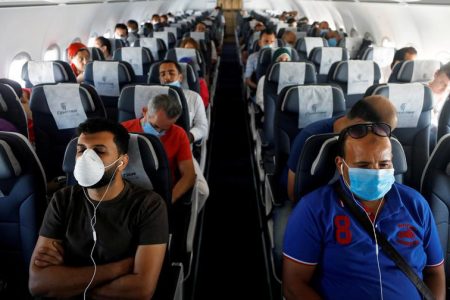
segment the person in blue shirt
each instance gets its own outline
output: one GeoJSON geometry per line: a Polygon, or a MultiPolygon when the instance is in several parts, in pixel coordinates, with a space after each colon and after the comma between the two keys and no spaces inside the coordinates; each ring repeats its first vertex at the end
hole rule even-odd
{"type": "MultiPolygon", "coordinates": [[[[286,299],[422,299],[421,295],[410,279],[400,270],[356,219],[336,193],[333,185],[326,185],[304,196],[294,209],[289,220],[285,236],[283,254],[283,292],[286,299]]],[[[445,299],[445,275],[443,263],[443,255],[434,219],[427,202],[416,190],[395,182],[390,139],[391,128],[385,123],[366,123],[350,126],[342,131],[339,138],[339,154],[335,159],[335,165],[341,177],[338,183],[351,201],[355,202],[358,209],[365,212],[373,227],[382,232],[393,246],[424,281],[436,299],[445,299]]]]}

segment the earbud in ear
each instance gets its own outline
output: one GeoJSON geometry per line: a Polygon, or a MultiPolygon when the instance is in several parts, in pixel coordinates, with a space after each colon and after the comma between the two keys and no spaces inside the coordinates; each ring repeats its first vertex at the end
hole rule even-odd
{"type": "Polygon", "coordinates": [[[120,161],[119,167],[123,165],[125,163],[122,161],[120,161]]]}

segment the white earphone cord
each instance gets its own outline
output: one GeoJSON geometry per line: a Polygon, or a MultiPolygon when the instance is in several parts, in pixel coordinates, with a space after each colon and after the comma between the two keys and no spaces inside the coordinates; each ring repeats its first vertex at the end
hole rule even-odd
{"type": "Polygon", "coordinates": [[[93,207],[94,209],[93,213],[93,217],[91,219],[91,225],[93,237],[93,241],[94,241],[90,254],[91,261],[93,262],[94,269],[93,274],[90,280],[83,293],[83,299],[86,300],[86,294],[88,290],[92,284],[95,277],[97,268],[95,260],[93,256],[93,254],[96,244],[97,238],[95,229],[96,221],[96,212],[101,202],[102,202],[108,191],[111,183],[119,166],[117,166],[109,182],[106,190],[99,202],[96,205],[92,202],[85,189],[83,187],[82,189],[86,198],[93,207]]]}

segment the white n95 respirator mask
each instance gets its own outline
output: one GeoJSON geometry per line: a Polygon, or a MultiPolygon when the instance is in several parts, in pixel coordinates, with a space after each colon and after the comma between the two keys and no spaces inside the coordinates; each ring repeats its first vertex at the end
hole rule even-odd
{"type": "Polygon", "coordinates": [[[103,186],[108,184],[111,180],[115,173],[115,169],[111,172],[107,172],[105,175],[105,170],[115,164],[119,159],[116,160],[108,166],[104,166],[103,162],[93,149],[86,149],[81,156],[76,159],[74,171],[74,177],[78,182],[80,186],[87,187],[95,188],[103,186]]]}

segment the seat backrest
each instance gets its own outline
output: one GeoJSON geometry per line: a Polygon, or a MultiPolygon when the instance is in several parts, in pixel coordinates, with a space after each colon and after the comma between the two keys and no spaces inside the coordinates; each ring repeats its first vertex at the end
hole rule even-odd
{"type": "Polygon", "coordinates": [[[18,97],[14,91],[13,88],[8,85],[0,83],[0,118],[6,120],[15,126],[19,133],[23,135],[27,138],[29,137],[28,130],[28,123],[26,114],[18,97]]]}
{"type": "Polygon", "coordinates": [[[279,176],[285,166],[290,153],[291,144],[297,135],[303,128],[312,123],[321,120],[345,114],[345,97],[340,87],[336,85],[299,85],[297,86],[290,86],[282,90],[277,101],[274,126],[275,159],[276,165],[275,174],[279,176]]]}
{"type": "Polygon", "coordinates": [[[328,43],[327,43],[326,39],[319,37],[305,37],[303,38],[299,38],[296,43],[295,48],[297,51],[300,57],[300,59],[308,59],[309,56],[311,51],[316,47],[328,47],[328,43]]]}
{"type": "Polygon", "coordinates": [[[264,125],[263,129],[264,133],[264,138],[269,147],[273,145],[275,111],[278,96],[283,89],[290,85],[309,84],[316,84],[315,66],[311,63],[301,62],[279,62],[274,64],[268,69],[264,84],[264,125]]]}
{"type": "MultiPolygon", "coordinates": [[[[122,177],[132,183],[145,189],[153,190],[159,194],[165,201],[169,208],[171,205],[171,181],[170,172],[167,159],[163,146],[157,137],[147,134],[130,133],[130,137],[128,151],[129,162],[126,168],[122,173],[122,177]]],[[[77,182],[73,175],[76,159],[77,144],[78,138],[73,138],[68,144],[65,150],[63,165],[63,169],[66,174],[68,185],[75,185],[77,182]]]]}
{"type": "Polygon", "coordinates": [[[361,47],[363,43],[363,38],[361,37],[344,37],[346,38],[340,40],[338,44],[339,47],[343,47],[349,51],[349,59],[355,59],[357,55],[359,50],[361,47]]]}
{"type": "Polygon", "coordinates": [[[76,78],[70,66],[67,62],[61,61],[27,61],[22,68],[22,78],[25,82],[25,86],[28,88],[38,85],[47,84],[70,82],[76,83],[76,78]]]}
{"type": "Polygon", "coordinates": [[[134,43],[135,48],[136,47],[143,47],[147,48],[151,51],[153,59],[156,61],[160,61],[164,60],[165,57],[167,52],[167,48],[166,45],[162,39],[157,38],[153,37],[154,38],[145,37],[147,38],[141,38],[134,43]]]}
{"type": "Polygon", "coordinates": [[[172,27],[164,26],[163,29],[163,31],[173,33],[171,34],[175,34],[174,35],[177,40],[181,39],[182,36],[181,29],[176,27],[172,27]]]}
{"type": "Polygon", "coordinates": [[[420,82],[425,83],[431,81],[436,71],[440,68],[441,64],[438,60],[412,60],[410,61],[401,61],[395,65],[389,78],[388,82],[393,83],[401,83],[420,82]]]}
{"type": "Polygon", "coordinates": [[[0,293],[2,299],[31,299],[28,290],[28,271],[33,250],[38,237],[39,229],[44,215],[47,202],[46,197],[46,177],[32,146],[24,136],[16,133],[0,132],[0,242],[0,280],[6,289],[0,293]]]}
{"type": "Polygon", "coordinates": [[[116,50],[121,48],[125,46],[125,44],[121,39],[109,38],[109,40],[111,44],[111,53],[112,53],[116,50]]]}
{"type": "Polygon", "coordinates": [[[450,253],[449,235],[450,211],[450,154],[450,135],[448,134],[440,139],[429,159],[422,175],[420,192],[428,202],[432,211],[437,228],[445,261],[445,268],[447,293],[449,292],[450,282],[450,265],[449,261],[450,253]]]}
{"type": "MultiPolygon", "coordinates": [[[[318,188],[329,183],[335,176],[336,170],[335,161],[338,151],[338,134],[333,133],[329,134],[324,134],[314,135],[307,139],[304,145],[296,168],[294,190],[295,200],[318,188]]],[[[401,143],[394,137],[390,137],[393,157],[392,162],[395,170],[394,174],[397,182],[403,183],[403,176],[407,169],[407,164],[404,152],[401,143]]]]}
{"type": "Polygon", "coordinates": [[[179,61],[183,58],[190,58],[193,62],[194,67],[196,72],[198,73],[199,77],[205,77],[206,71],[206,66],[205,61],[202,55],[199,51],[195,49],[181,48],[172,48],[174,49],[169,49],[167,53],[166,59],[175,61],[179,61]]]}
{"type": "MultiPolygon", "coordinates": [[[[183,76],[182,89],[189,89],[198,93],[200,92],[199,78],[197,72],[195,72],[193,67],[188,63],[178,63],[181,67],[183,76]]],[[[152,84],[160,84],[159,69],[160,63],[154,63],[151,67],[148,75],[148,79],[147,83],[152,84]]]]}
{"type": "Polygon", "coordinates": [[[328,80],[328,74],[331,67],[333,63],[340,61],[344,61],[348,60],[348,52],[346,49],[339,47],[317,47],[312,49],[309,56],[309,60],[315,65],[317,73],[317,77],[318,83],[326,83],[328,80]]]}
{"type": "Polygon", "coordinates": [[[381,95],[387,97],[393,103],[397,110],[397,116],[398,120],[397,127],[393,133],[403,146],[408,164],[408,171],[405,175],[404,182],[408,185],[419,190],[420,179],[427,160],[429,156],[430,135],[431,121],[431,111],[433,107],[433,100],[432,93],[429,87],[419,83],[412,83],[408,84],[404,83],[402,84],[386,84],[374,85],[368,89],[366,95],[381,95]]]}
{"type": "Polygon", "coordinates": [[[6,78],[0,78],[0,83],[5,84],[11,87],[14,91],[18,98],[21,99],[23,94],[22,88],[20,84],[16,81],[6,78]]]}
{"type": "Polygon", "coordinates": [[[356,102],[362,98],[368,88],[374,84],[378,84],[381,77],[381,72],[379,67],[374,61],[352,60],[344,61],[334,63],[329,70],[328,78],[328,82],[338,84],[342,89],[346,98],[346,107],[348,111],[356,102]]]}
{"type": "Polygon", "coordinates": [[[62,84],[38,86],[34,88],[31,97],[30,106],[33,116],[33,123],[35,135],[35,140],[36,152],[43,165],[47,175],[50,179],[63,174],[61,169],[62,161],[66,145],[74,135],[77,126],[88,118],[98,117],[102,118],[106,117],[105,109],[100,98],[93,87],[86,84],[79,84],[66,83],[62,84]]]}
{"type": "Polygon", "coordinates": [[[147,106],[149,100],[156,96],[156,95],[165,94],[170,96],[181,104],[182,108],[182,114],[177,120],[176,124],[189,132],[190,128],[189,116],[189,112],[185,96],[182,89],[176,87],[153,84],[154,85],[129,85],[123,89],[119,98],[118,105],[119,114],[118,119],[119,122],[123,122],[129,120],[142,117],[142,108],[147,106]]]}
{"type": "Polygon", "coordinates": [[[127,62],[119,61],[96,61],[86,64],[85,75],[85,83],[94,86],[98,94],[102,100],[107,113],[108,118],[112,120],[117,120],[117,103],[120,92],[124,86],[134,81],[134,72],[131,67],[127,62]]]}
{"type": "Polygon", "coordinates": [[[105,60],[103,53],[99,48],[95,47],[88,47],[88,49],[90,53],[90,61],[94,61],[97,60],[101,61],[105,60]]]}
{"type": "Polygon", "coordinates": [[[175,35],[171,32],[163,31],[154,31],[153,33],[153,37],[156,38],[162,39],[164,42],[167,49],[171,49],[175,47],[176,43],[176,39],[175,35]]]}
{"type": "Polygon", "coordinates": [[[450,103],[449,98],[447,98],[444,103],[439,116],[437,130],[437,140],[438,140],[445,135],[449,133],[450,133],[450,103]]]}
{"type": "MultiPolygon", "coordinates": [[[[256,52],[261,50],[261,48],[258,42],[259,42],[259,39],[255,39],[257,40],[254,40],[252,45],[251,46],[248,50],[249,50],[249,54],[256,52]]],[[[277,39],[276,43],[276,47],[274,44],[274,48],[281,47],[285,46],[283,40],[279,39],[277,39]]]]}
{"type": "Polygon", "coordinates": [[[136,83],[146,83],[147,81],[148,73],[151,65],[154,61],[151,51],[147,48],[143,47],[124,47],[115,51],[113,55],[113,59],[117,61],[124,61],[129,63],[133,69],[135,75],[134,79],[136,83]]]}
{"type": "MultiPolygon", "coordinates": [[[[274,52],[279,48],[264,48],[259,51],[257,63],[256,74],[256,79],[258,82],[260,78],[266,74],[267,70],[273,62],[272,60],[274,52]]],[[[289,47],[285,47],[283,48],[288,50],[290,54],[292,63],[293,62],[297,62],[301,60],[300,59],[296,49],[289,47]]]]}

